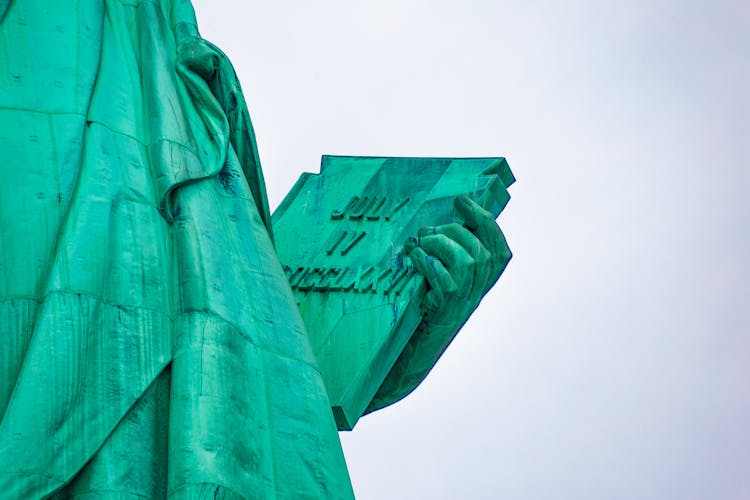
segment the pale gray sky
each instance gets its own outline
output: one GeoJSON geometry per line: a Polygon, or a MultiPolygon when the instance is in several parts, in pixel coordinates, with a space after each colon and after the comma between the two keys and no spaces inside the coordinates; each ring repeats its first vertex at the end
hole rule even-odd
{"type": "Polygon", "coordinates": [[[355,491],[360,499],[709,499],[750,499],[750,194],[750,3],[737,1],[422,1],[416,0],[243,2],[194,0],[202,35],[226,51],[238,71],[252,115],[272,206],[276,206],[302,171],[317,171],[321,154],[448,156],[506,156],[518,180],[500,223],[516,256],[506,272],[422,386],[403,402],[361,420],[354,432],[341,434],[355,491]]]}

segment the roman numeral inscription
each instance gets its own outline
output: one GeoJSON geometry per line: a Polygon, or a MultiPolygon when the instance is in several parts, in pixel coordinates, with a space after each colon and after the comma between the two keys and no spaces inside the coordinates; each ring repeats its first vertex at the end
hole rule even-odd
{"type": "Polygon", "coordinates": [[[350,230],[341,229],[340,231],[334,232],[327,245],[326,254],[331,255],[338,249],[341,255],[345,255],[368,234],[364,231],[357,231],[349,229],[350,230]]]}
{"type": "Polygon", "coordinates": [[[284,271],[292,289],[307,292],[333,292],[376,293],[387,295],[399,295],[414,273],[413,268],[391,268],[379,269],[372,266],[361,266],[357,268],[345,267],[302,267],[292,268],[284,265],[284,271]]]}
{"type": "Polygon", "coordinates": [[[387,196],[354,196],[340,209],[333,210],[330,215],[330,219],[334,221],[352,221],[333,233],[324,246],[326,254],[330,256],[336,254],[345,255],[363,240],[368,233],[360,228],[358,222],[365,221],[371,222],[378,221],[382,218],[386,221],[391,221],[398,212],[406,206],[411,199],[407,197],[395,198],[391,199],[387,196]]]}

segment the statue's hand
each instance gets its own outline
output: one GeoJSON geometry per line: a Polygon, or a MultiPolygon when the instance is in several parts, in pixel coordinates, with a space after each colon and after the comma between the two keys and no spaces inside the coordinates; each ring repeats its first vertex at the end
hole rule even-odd
{"type": "Polygon", "coordinates": [[[453,335],[464,324],[483,296],[496,281],[511,258],[511,253],[504,237],[492,214],[466,196],[460,196],[453,200],[457,211],[465,224],[454,223],[420,229],[417,240],[407,243],[406,250],[416,270],[424,276],[429,286],[422,307],[423,319],[420,327],[425,333],[438,332],[442,335],[453,335]]]}
{"type": "Polygon", "coordinates": [[[505,239],[492,214],[466,196],[458,196],[454,201],[456,212],[463,222],[420,228],[417,238],[412,238],[406,245],[406,251],[414,267],[426,280],[428,288],[421,305],[422,319],[366,410],[371,412],[397,401],[416,388],[435,364],[455,335],[476,307],[483,296],[495,282],[511,258],[511,254],[505,239]]]}

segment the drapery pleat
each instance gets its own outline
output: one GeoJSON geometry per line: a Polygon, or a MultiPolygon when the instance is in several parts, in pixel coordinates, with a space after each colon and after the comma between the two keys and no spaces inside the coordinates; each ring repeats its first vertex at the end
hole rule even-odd
{"type": "Polygon", "coordinates": [[[252,128],[237,80],[225,55],[199,37],[189,1],[13,0],[0,24],[0,56],[8,71],[0,86],[0,201],[0,416],[0,491],[11,498],[209,498],[350,498],[351,489],[329,404],[304,328],[273,247],[267,204],[252,128]]]}

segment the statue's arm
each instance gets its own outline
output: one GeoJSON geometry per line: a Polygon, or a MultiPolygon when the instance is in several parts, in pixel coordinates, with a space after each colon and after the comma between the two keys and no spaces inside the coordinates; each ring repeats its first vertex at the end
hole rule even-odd
{"type": "Polygon", "coordinates": [[[432,227],[422,228],[416,241],[409,244],[407,250],[414,266],[425,278],[429,286],[422,305],[423,319],[385,379],[368,407],[366,412],[371,412],[396,402],[410,393],[423,380],[487,292],[497,280],[511,258],[511,253],[503,235],[492,214],[465,196],[455,198],[456,211],[464,219],[464,224],[454,223],[432,227]]]}

